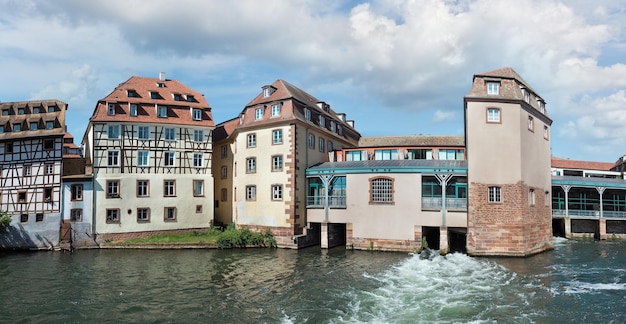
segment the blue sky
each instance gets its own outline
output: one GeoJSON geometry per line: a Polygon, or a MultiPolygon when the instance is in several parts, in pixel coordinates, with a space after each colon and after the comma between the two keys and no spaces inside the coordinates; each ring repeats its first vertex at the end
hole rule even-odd
{"type": "Polygon", "coordinates": [[[548,112],[553,121],[551,136],[553,155],[572,159],[613,162],[626,153],[626,0],[576,0],[562,1],[540,0],[417,0],[413,1],[271,0],[214,1],[210,0],[110,0],[102,1],[60,0],[54,1],[0,0],[0,70],[2,74],[0,102],[55,98],[69,103],[67,127],[79,143],[97,101],[133,75],[155,77],[162,71],[205,95],[218,123],[237,116],[244,106],[260,92],[262,86],[281,78],[308,92],[354,120],[357,130],[364,136],[426,134],[439,135],[463,135],[463,97],[470,89],[473,74],[508,66],[512,67],[546,100],[548,112]]]}

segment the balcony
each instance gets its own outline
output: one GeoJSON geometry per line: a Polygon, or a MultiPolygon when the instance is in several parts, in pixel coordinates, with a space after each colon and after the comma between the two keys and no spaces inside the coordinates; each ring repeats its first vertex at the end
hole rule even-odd
{"type": "MultiPolygon", "coordinates": [[[[346,199],[345,195],[332,195],[327,198],[329,198],[329,202],[328,206],[332,208],[346,208],[346,199]]],[[[307,196],[307,207],[325,207],[326,203],[326,200],[324,196],[307,196]]]]}
{"type": "MultiPolygon", "coordinates": [[[[467,211],[467,198],[446,198],[446,210],[453,211],[467,211]]],[[[442,206],[442,197],[422,197],[422,210],[441,210],[442,206]]]]}
{"type": "MultiPolygon", "coordinates": [[[[577,210],[569,209],[568,212],[568,217],[576,219],[600,219],[600,210],[577,210]]],[[[603,218],[610,219],[626,220],[626,212],[620,211],[603,211],[603,218]]],[[[565,210],[553,209],[552,212],[552,218],[559,218],[566,217],[565,210]]]]}

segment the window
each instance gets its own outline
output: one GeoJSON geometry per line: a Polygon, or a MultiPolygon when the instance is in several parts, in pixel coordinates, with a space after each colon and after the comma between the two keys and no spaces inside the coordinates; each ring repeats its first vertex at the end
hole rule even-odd
{"type": "Polygon", "coordinates": [[[107,166],[119,166],[119,151],[108,151],[107,154],[107,166]]]}
{"type": "Polygon", "coordinates": [[[71,200],[74,201],[78,201],[83,200],[83,184],[75,184],[71,186],[71,200]]]}
{"type": "Polygon", "coordinates": [[[535,197],[535,193],[534,189],[529,189],[529,204],[532,206],[534,206],[536,201],[535,197]]]}
{"type": "Polygon", "coordinates": [[[221,169],[221,179],[226,179],[228,174],[228,170],[227,166],[222,166],[221,169]]]}
{"type": "Polygon", "coordinates": [[[323,115],[319,115],[319,123],[320,127],[325,127],[325,117],[323,115]]]}
{"type": "Polygon", "coordinates": [[[115,198],[119,197],[120,187],[120,181],[118,180],[108,180],[107,182],[106,180],[107,190],[107,198],[115,198]]]}
{"type": "Polygon", "coordinates": [[[375,150],[374,153],[374,159],[377,160],[398,160],[398,150],[394,149],[390,149],[392,150],[375,150]]]}
{"type": "Polygon", "coordinates": [[[164,210],[164,220],[167,221],[175,221],[176,219],[176,207],[165,207],[164,210]]]}
{"type": "Polygon", "coordinates": [[[50,175],[54,173],[54,165],[49,163],[48,162],[45,166],[44,172],[46,175],[50,175]]]}
{"type": "Polygon", "coordinates": [[[321,137],[319,137],[319,143],[318,148],[320,152],[325,152],[325,139],[324,139],[321,137]]]}
{"type": "Polygon", "coordinates": [[[333,142],[329,140],[327,144],[327,148],[328,152],[332,152],[333,150],[333,142]]]}
{"type": "Polygon", "coordinates": [[[145,167],[149,165],[149,151],[138,151],[137,160],[137,166],[141,167],[145,167]]]}
{"type": "Polygon", "coordinates": [[[50,106],[52,107],[48,107],[48,113],[54,113],[56,109],[55,106],[50,106]]]}
{"type": "Polygon", "coordinates": [[[149,139],[149,133],[150,127],[148,126],[138,126],[138,138],[141,139],[149,139]]]}
{"type": "Polygon", "coordinates": [[[276,156],[272,156],[272,171],[282,171],[283,167],[283,156],[281,155],[274,155],[276,156]]]}
{"type": "Polygon", "coordinates": [[[534,118],[532,116],[528,116],[528,130],[533,131],[534,131],[534,118]]]}
{"type": "Polygon", "coordinates": [[[370,204],[393,204],[393,180],[390,178],[384,178],[374,178],[370,179],[370,204]]]}
{"type": "Polygon", "coordinates": [[[279,104],[274,104],[273,106],[272,104],[271,117],[275,117],[280,116],[281,109],[281,105],[279,104]]]}
{"type": "Polygon", "coordinates": [[[128,91],[127,89],[127,96],[130,97],[138,97],[138,95],[136,91],[134,90],[129,89],[128,91]]]}
{"type": "Polygon", "coordinates": [[[337,125],[337,132],[339,135],[343,135],[343,129],[341,125],[337,125]]]}
{"type": "Polygon", "coordinates": [[[193,180],[193,194],[195,197],[204,196],[204,190],[203,192],[204,184],[204,180],[193,180]]]}
{"type": "Polygon", "coordinates": [[[13,126],[13,130],[14,132],[18,132],[21,131],[21,124],[14,124],[13,126]]]}
{"type": "Polygon", "coordinates": [[[33,109],[32,113],[35,114],[39,114],[40,112],[40,107],[33,107],[33,109]]]}
{"type": "Polygon", "coordinates": [[[530,92],[526,89],[522,89],[523,95],[524,97],[524,101],[527,103],[529,103],[530,99],[530,92]]]}
{"type": "Polygon", "coordinates": [[[134,117],[138,116],[138,108],[137,104],[130,104],[130,115],[134,117]]]}
{"type": "Polygon", "coordinates": [[[334,121],[330,121],[331,130],[332,132],[336,132],[336,123],[334,121]]]}
{"type": "Polygon", "coordinates": [[[116,108],[115,110],[115,104],[108,104],[107,115],[112,116],[114,116],[116,111],[115,112],[116,108]]]}
{"type": "Polygon", "coordinates": [[[12,142],[8,142],[6,143],[5,144],[5,153],[13,153],[13,151],[14,147],[12,142]]]}
{"type": "Polygon", "coordinates": [[[540,111],[545,114],[546,113],[545,108],[545,104],[541,99],[537,99],[537,101],[540,111]]]}
{"type": "Polygon", "coordinates": [[[464,160],[464,150],[460,149],[439,149],[439,153],[438,158],[440,160],[464,160]]]}
{"type": "Polygon", "coordinates": [[[272,200],[282,200],[283,198],[283,196],[282,185],[272,185],[272,200]]]}
{"type": "Polygon", "coordinates": [[[106,212],[106,223],[119,223],[120,221],[120,210],[118,209],[107,209],[106,212]]]}
{"type": "Polygon", "coordinates": [[[228,154],[228,149],[226,145],[222,145],[224,146],[221,146],[221,156],[222,158],[226,158],[228,156],[227,152],[228,154]]]}
{"type": "Polygon", "coordinates": [[[252,185],[248,185],[250,186],[246,186],[246,200],[251,201],[255,201],[256,199],[256,186],[252,185]]]}
{"type": "Polygon", "coordinates": [[[54,139],[44,139],[43,144],[43,149],[46,150],[53,150],[54,148],[54,139]]]}
{"type": "Polygon", "coordinates": [[[203,154],[201,153],[194,153],[193,156],[193,166],[199,168],[203,167],[203,154]]]}
{"type": "Polygon", "coordinates": [[[158,117],[163,118],[167,118],[167,107],[165,106],[158,106],[157,110],[158,116],[158,117]]]}
{"type": "Polygon", "coordinates": [[[175,101],[183,101],[183,98],[181,94],[176,93],[172,95],[174,96],[173,97],[175,101]]]}
{"type": "Polygon", "coordinates": [[[359,161],[363,160],[363,152],[361,151],[349,151],[347,152],[346,153],[346,161],[359,161]]]}
{"type": "Polygon", "coordinates": [[[221,201],[223,202],[227,201],[227,194],[228,190],[226,188],[222,188],[221,191],[221,201]]]}
{"type": "Polygon", "coordinates": [[[9,111],[8,109],[4,109],[3,111],[2,109],[2,116],[7,116],[9,115],[9,111]]]}
{"type": "Polygon", "coordinates": [[[31,174],[31,165],[24,165],[23,168],[23,176],[30,176],[31,174]]]}
{"type": "MultiPolygon", "coordinates": [[[[202,213],[203,207],[203,205],[196,205],[196,213],[202,213]]],[[[217,205],[216,207],[218,207],[217,205]]]]}
{"type": "Polygon", "coordinates": [[[37,213],[36,216],[36,222],[43,222],[44,216],[44,214],[42,213],[37,213]]]}
{"type": "Polygon", "coordinates": [[[432,159],[432,150],[430,149],[411,149],[407,151],[407,159],[432,159]]]}
{"type": "Polygon", "coordinates": [[[26,203],[26,190],[20,190],[17,195],[17,199],[18,203],[26,203]]]}
{"type": "Polygon", "coordinates": [[[165,140],[175,140],[176,138],[175,132],[175,128],[164,128],[164,134],[165,140]]]}
{"type": "Polygon", "coordinates": [[[271,92],[270,93],[270,89],[269,87],[265,87],[264,89],[263,87],[263,97],[266,98],[270,96],[271,92]]]}
{"type": "Polygon", "coordinates": [[[187,101],[188,102],[196,102],[194,95],[186,95],[187,101]]]}
{"type": "Polygon", "coordinates": [[[119,139],[120,135],[120,125],[109,125],[108,128],[108,138],[111,139],[119,139]]]}
{"type": "Polygon", "coordinates": [[[38,128],[38,123],[36,122],[31,122],[30,125],[30,130],[33,131],[37,130],[38,128]]]}
{"type": "Polygon", "coordinates": [[[254,134],[248,134],[247,137],[247,148],[256,147],[256,134],[252,133],[254,134]]]}
{"type": "Polygon", "coordinates": [[[52,188],[44,188],[44,201],[47,202],[52,202],[53,200],[53,192],[52,188]]]}
{"type": "MultiPolygon", "coordinates": [[[[150,91],[150,95],[151,99],[159,99],[160,97],[159,93],[154,91],[150,91]]],[[[159,87],[161,87],[160,85],[159,87]]]]}
{"type": "Polygon", "coordinates": [[[256,158],[252,157],[253,158],[247,158],[246,161],[246,172],[249,173],[256,173],[256,158]]]}
{"type": "Polygon", "coordinates": [[[272,135],[272,143],[275,144],[282,144],[283,142],[282,130],[273,130],[272,135]]]}
{"type": "Polygon", "coordinates": [[[545,126],[544,124],[544,128],[543,135],[544,139],[549,140],[549,130],[548,126],[545,126]]]}
{"type": "Polygon", "coordinates": [[[71,209],[70,212],[70,220],[73,222],[80,222],[82,221],[83,211],[82,209],[71,209]]]}
{"type": "Polygon", "coordinates": [[[491,203],[498,203],[502,202],[501,193],[501,187],[497,186],[491,186],[489,187],[488,188],[488,201],[491,203]]]}
{"type": "Polygon", "coordinates": [[[164,155],[164,165],[167,166],[175,166],[175,152],[165,152],[164,155]]]}
{"type": "Polygon", "coordinates": [[[137,208],[137,221],[140,222],[146,222],[150,220],[150,209],[148,208],[137,208]]]}
{"type": "Polygon", "coordinates": [[[20,217],[20,222],[24,223],[28,222],[28,214],[21,214],[20,217]]]}
{"type": "Polygon", "coordinates": [[[550,204],[550,193],[547,191],[545,191],[544,194],[544,204],[545,206],[549,206],[550,204]]]}
{"type": "Polygon", "coordinates": [[[194,142],[203,142],[204,140],[204,131],[202,130],[194,130],[194,142]]]}
{"type": "Polygon", "coordinates": [[[309,109],[305,108],[304,110],[305,114],[305,117],[307,121],[311,121],[311,111],[309,109]]]}
{"type": "Polygon", "coordinates": [[[255,113],[255,120],[259,120],[263,118],[263,108],[256,108],[255,113]]]}
{"type": "Polygon", "coordinates": [[[54,121],[46,121],[46,129],[48,129],[49,130],[54,128],[54,121]]]}
{"type": "Polygon", "coordinates": [[[175,196],[175,180],[164,180],[164,196],[167,197],[171,197],[175,196]]]}
{"type": "Polygon", "coordinates": [[[499,123],[501,122],[500,117],[500,109],[498,108],[488,108],[487,111],[487,122],[492,123],[499,123]]]}
{"type": "Polygon", "coordinates": [[[4,126],[0,125],[0,133],[4,133],[4,126]]]}
{"type": "Polygon", "coordinates": [[[487,94],[492,95],[498,95],[499,93],[499,87],[500,83],[498,82],[487,82],[487,94]]]}
{"type": "Polygon", "coordinates": [[[193,109],[193,120],[199,121],[202,120],[202,110],[200,109],[193,109]]]}
{"type": "Polygon", "coordinates": [[[149,180],[137,180],[137,197],[149,197],[149,180]]]}
{"type": "Polygon", "coordinates": [[[308,144],[310,149],[315,149],[315,135],[313,134],[309,134],[308,144]]]}

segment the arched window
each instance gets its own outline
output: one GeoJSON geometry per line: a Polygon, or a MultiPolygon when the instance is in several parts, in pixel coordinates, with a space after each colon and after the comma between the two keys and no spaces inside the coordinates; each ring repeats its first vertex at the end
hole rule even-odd
{"type": "Polygon", "coordinates": [[[394,192],[394,187],[393,189],[394,182],[394,178],[384,177],[376,177],[370,179],[370,204],[394,204],[393,196],[394,192]]]}

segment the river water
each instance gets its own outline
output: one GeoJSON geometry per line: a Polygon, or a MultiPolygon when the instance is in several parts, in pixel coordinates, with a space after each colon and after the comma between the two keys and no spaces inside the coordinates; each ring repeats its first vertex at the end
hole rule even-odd
{"type": "Polygon", "coordinates": [[[210,323],[415,323],[419,322],[530,323],[617,323],[626,322],[626,242],[604,241],[572,241],[555,238],[555,250],[527,258],[473,258],[457,253],[428,260],[402,253],[352,251],[339,248],[324,250],[315,247],[297,251],[261,249],[233,250],[84,250],[73,252],[0,253],[0,322],[46,323],[50,322],[99,323],[103,322],[210,323]]]}

